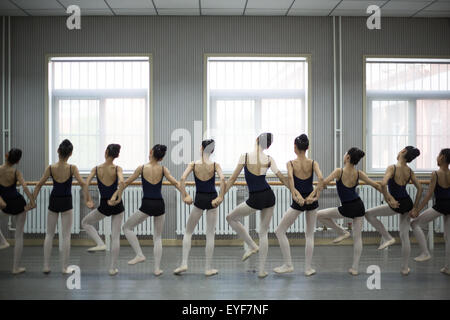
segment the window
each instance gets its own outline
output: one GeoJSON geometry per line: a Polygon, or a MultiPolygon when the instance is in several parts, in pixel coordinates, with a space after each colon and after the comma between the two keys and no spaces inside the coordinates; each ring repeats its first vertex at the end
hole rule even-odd
{"type": "Polygon", "coordinates": [[[293,150],[293,145],[295,137],[302,133],[308,133],[308,59],[304,57],[227,57],[209,56],[207,60],[207,124],[208,136],[216,140],[215,156],[225,172],[230,173],[235,168],[239,155],[252,149],[256,138],[261,132],[272,132],[274,136],[274,141],[268,152],[276,161],[281,170],[286,170],[285,163],[294,157],[293,150]]]}
{"type": "Polygon", "coordinates": [[[49,99],[50,103],[49,112],[49,158],[50,164],[58,159],[57,148],[62,139],[68,139],[74,144],[74,151],[70,161],[78,166],[81,172],[88,172],[95,166],[104,161],[104,153],[107,145],[111,143],[117,143],[121,145],[121,152],[119,158],[115,162],[126,171],[132,171],[140,164],[147,160],[149,149],[149,89],[150,67],[149,57],[54,57],[49,60],[49,99]]]}
{"type": "Polygon", "coordinates": [[[417,146],[422,154],[410,165],[419,172],[428,172],[436,168],[436,157],[440,150],[450,146],[450,59],[385,58],[366,58],[366,82],[367,128],[366,142],[368,154],[367,160],[367,170],[372,173],[383,172],[388,165],[395,163],[398,152],[407,145],[417,146]]]}

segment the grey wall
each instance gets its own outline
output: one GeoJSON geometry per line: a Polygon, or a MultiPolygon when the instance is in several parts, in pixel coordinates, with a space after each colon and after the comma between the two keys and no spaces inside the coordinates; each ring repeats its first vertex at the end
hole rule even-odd
{"type": "MultiPolygon", "coordinates": [[[[169,149],[175,145],[170,140],[170,133],[177,128],[186,128],[193,132],[193,120],[203,120],[203,53],[247,53],[312,54],[311,66],[312,156],[320,162],[324,174],[328,174],[333,168],[333,46],[332,17],[82,17],[82,30],[70,31],[65,28],[65,17],[14,17],[11,22],[12,42],[12,145],[22,148],[25,152],[20,168],[28,180],[37,180],[45,166],[45,55],[51,53],[87,53],[91,54],[112,53],[149,53],[153,54],[154,126],[151,131],[154,142],[167,144],[169,149]]],[[[343,62],[344,149],[354,145],[362,146],[362,60],[364,54],[450,55],[450,19],[382,18],[382,30],[367,30],[364,18],[342,18],[343,62]]],[[[165,188],[165,196],[168,203],[168,214],[164,237],[175,238],[174,190],[165,188]]],[[[176,177],[180,177],[185,166],[174,166],[167,159],[165,163],[176,177]]]]}

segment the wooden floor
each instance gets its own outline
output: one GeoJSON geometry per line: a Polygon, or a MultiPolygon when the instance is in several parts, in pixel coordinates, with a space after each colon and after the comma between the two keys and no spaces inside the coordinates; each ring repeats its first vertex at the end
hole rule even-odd
{"type": "MultiPolygon", "coordinates": [[[[304,246],[292,247],[295,270],[293,274],[277,275],[272,272],[273,268],[281,264],[281,253],[279,247],[275,246],[270,247],[266,266],[269,276],[264,279],[258,279],[256,271],[257,255],[244,262],[239,261],[244,250],[239,247],[216,247],[213,266],[220,271],[219,275],[206,279],[203,274],[204,260],[204,247],[193,247],[191,251],[190,271],[182,276],[174,276],[171,271],[180,263],[181,247],[164,247],[162,266],[165,272],[161,277],[152,276],[153,266],[152,247],[142,247],[147,257],[147,261],[135,266],[128,266],[127,261],[133,257],[132,250],[128,245],[121,248],[119,266],[120,273],[114,277],[108,276],[109,253],[87,253],[84,247],[72,247],[70,263],[81,268],[81,290],[69,290],[66,286],[67,277],[59,274],[58,251],[56,246],[53,251],[52,264],[52,273],[48,275],[41,274],[43,249],[39,247],[24,247],[22,265],[28,269],[23,275],[14,276],[10,273],[13,251],[12,247],[0,251],[0,299],[171,299],[324,299],[450,299],[450,276],[443,275],[439,271],[444,264],[444,244],[437,244],[433,253],[433,259],[422,263],[417,263],[410,259],[411,274],[405,277],[400,274],[400,246],[396,245],[383,251],[378,251],[375,246],[364,246],[360,267],[360,275],[355,277],[349,275],[346,271],[351,266],[352,246],[319,246],[315,248],[313,265],[318,272],[315,276],[307,278],[303,276],[304,246]],[[364,272],[369,265],[378,265],[381,269],[381,290],[368,290],[366,283],[369,275],[364,272]]],[[[412,258],[418,254],[417,245],[412,246],[412,258]]]]}

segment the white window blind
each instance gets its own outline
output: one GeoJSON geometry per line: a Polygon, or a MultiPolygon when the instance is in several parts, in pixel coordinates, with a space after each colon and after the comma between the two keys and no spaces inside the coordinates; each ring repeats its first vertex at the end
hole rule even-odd
{"type": "Polygon", "coordinates": [[[138,165],[146,161],[149,149],[149,93],[150,63],[148,57],[56,57],[49,60],[49,127],[49,159],[51,163],[57,160],[57,148],[62,139],[68,139],[74,144],[74,151],[70,161],[78,166],[81,172],[87,172],[96,165],[104,161],[104,154],[106,146],[111,143],[117,143],[121,145],[121,153],[116,162],[126,171],[134,170],[138,165]]]}
{"type": "Polygon", "coordinates": [[[383,172],[388,165],[395,163],[398,152],[407,145],[412,145],[420,148],[421,154],[411,165],[419,172],[428,172],[436,168],[436,157],[440,150],[450,146],[450,59],[366,58],[366,79],[367,127],[366,142],[368,155],[367,160],[367,167],[369,172],[383,172]]]}
{"type": "Polygon", "coordinates": [[[237,162],[239,155],[252,149],[256,138],[261,132],[272,132],[274,136],[274,141],[268,152],[277,162],[281,170],[286,170],[285,163],[294,157],[293,148],[295,137],[303,133],[308,133],[308,61],[306,57],[208,57],[207,68],[207,123],[208,135],[216,140],[215,159],[221,164],[224,171],[229,173],[233,170],[237,162]]]}

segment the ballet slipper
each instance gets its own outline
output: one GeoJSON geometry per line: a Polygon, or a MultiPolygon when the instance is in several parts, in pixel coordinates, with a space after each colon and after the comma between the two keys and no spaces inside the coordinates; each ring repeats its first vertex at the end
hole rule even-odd
{"type": "Polygon", "coordinates": [[[183,266],[181,266],[175,269],[173,272],[175,275],[180,275],[182,273],[187,271],[188,269],[187,265],[183,266]]]}
{"type": "Polygon", "coordinates": [[[444,267],[439,271],[442,273],[448,275],[450,275],[450,269],[446,267],[444,267]]]}
{"type": "Polygon", "coordinates": [[[99,246],[92,247],[86,250],[88,251],[89,252],[105,251],[106,249],[106,245],[101,245],[99,246]]]}
{"type": "Polygon", "coordinates": [[[16,269],[13,269],[12,274],[15,275],[16,275],[26,272],[26,268],[22,267],[20,267],[16,269]]]}
{"type": "Polygon", "coordinates": [[[146,258],[145,256],[136,256],[136,257],[129,261],[128,262],[129,265],[134,265],[138,263],[143,262],[147,259],[146,258]]]}
{"type": "Polygon", "coordinates": [[[210,276],[216,275],[218,274],[218,270],[216,269],[210,269],[205,271],[205,276],[209,277],[210,276]]]}
{"type": "Polygon", "coordinates": [[[262,272],[261,272],[258,274],[258,278],[262,279],[268,276],[268,273],[264,271],[262,272]]]}
{"type": "Polygon", "coordinates": [[[51,272],[50,268],[45,268],[45,266],[42,272],[45,274],[49,274],[51,272]]]}
{"type": "Polygon", "coordinates": [[[393,238],[389,240],[382,243],[378,248],[378,250],[381,250],[386,248],[394,244],[395,244],[396,241],[395,238],[393,238]]]}
{"type": "Polygon", "coordinates": [[[153,272],[155,276],[159,276],[163,274],[163,270],[157,269],[159,270],[156,270],[153,272]]]}
{"type": "Polygon", "coordinates": [[[410,271],[410,268],[405,268],[407,269],[402,269],[401,272],[402,275],[405,276],[409,275],[410,271]]]}
{"type": "Polygon", "coordinates": [[[306,270],[305,270],[304,274],[306,275],[304,276],[311,276],[315,274],[316,274],[316,270],[311,268],[306,270]]]}
{"type": "Polygon", "coordinates": [[[336,238],[331,242],[335,243],[338,243],[350,237],[350,233],[349,232],[345,232],[344,234],[336,238]]]}
{"type": "Polygon", "coordinates": [[[359,274],[358,271],[352,268],[351,268],[348,270],[349,274],[350,274],[354,276],[357,276],[359,274]]]}
{"type": "Polygon", "coordinates": [[[68,275],[72,274],[72,270],[68,268],[63,268],[62,270],[62,274],[67,275],[68,275]]]}
{"type": "Polygon", "coordinates": [[[5,249],[11,246],[10,245],[7,241],[6,243],[5,243],[1,245],[0,246],[0,250],[5,249]]]}
{"type": "Polygon", "coordinates": [[[422,254],[418,256],[413,259],[417,262],[423,262],[431,259],[431,255],[427,254],[427,255],[422,254]]]}
{"type": "Polygon", "coordinates": [[[250,250],[244,253],[243,258],[242,256],[242,261],[246,261],[250,256],[258,252],[259,250],[259,248],[255,248],[257,249],[250,250]]]}
{"type": "Polygon", "coordinates": [[[110,268],[109,273],[110,276],[114,276],[118,274],[118,269],[116,268],[112,269],[111,270],[110,268]]]}
{"type": "Polygon", "coordinates": [[[290,273],[294,271],[294,270],[293,266],[289,266],[284,264],[284,265],[274,268],[273,271],[278,274],[290,273]]]}

